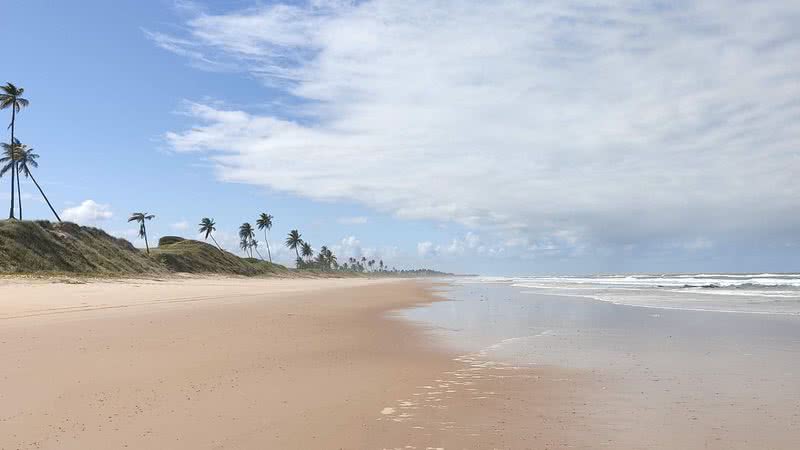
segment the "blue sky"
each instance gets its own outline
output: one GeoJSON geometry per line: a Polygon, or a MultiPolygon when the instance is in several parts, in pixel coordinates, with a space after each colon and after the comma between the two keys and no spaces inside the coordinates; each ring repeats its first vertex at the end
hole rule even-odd
{"type": "MultiPolygon", "coordinates": [[[[233,249],[237,225],[265,210],[274,215],[273,246],[295,227],[315,246],[331,245],[343,256],[366,254],[401,267],[427,266],[453,271],[495,274],[643,271],[788,271],[800,269],[797,249],[800,98],[798,7],[791,2],[736,3],[715,0],[700,6],[679,2],[668,9],[655,3],[584,2],[441,2],[433,6],[414,1],[278,3],[268,2],[105,1],[57,2],[13,0],[4,4],[4,17],[14,17],[4,35],[12,37],[1,77],[25,88],[32,105],[18,116],[17,136],[42,155],[38,178],[59,211],[75,208],[68,216],[139,243],[126,219],[130,212],[144,210],[158,215],[150,227],[153,238],[173,233],[191,237],[201,216],[215,217],[223,243],[233,249]]],[[[26,218],[49,218],[31,183],[25,184],[26,218]]],[[[8,201],[8,182],[3,179],[0,200],[8,201]]]]}

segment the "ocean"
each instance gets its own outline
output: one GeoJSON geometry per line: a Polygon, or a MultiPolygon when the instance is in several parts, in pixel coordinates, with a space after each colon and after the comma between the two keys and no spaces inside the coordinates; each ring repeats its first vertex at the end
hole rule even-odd
{"type": "Polygon", "coordinates": [[[504,278],[491,277],[477,278],[472,281],[481,283],[502,282],[537,293],[586,297],[623,305],[670,309],[729,312],[734,313],[781,314],[800,315],[800,273],[760,273],[744,274],[722,273],[701,273],[697,274],[646,274],[579,276],[539,276],[504,278]]]}

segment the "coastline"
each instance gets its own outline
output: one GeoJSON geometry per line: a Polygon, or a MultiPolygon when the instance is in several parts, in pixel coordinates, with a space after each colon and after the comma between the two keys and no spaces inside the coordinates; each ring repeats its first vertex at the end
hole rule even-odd
{"type": "Polygon", "coordinates": [[[7,363],[0,370],[0,448],[429,448],[538,448],[563,444],[584,418],[577,412],[575,390],[586,380],[579,372],[549,367],[522,369],[465,359],[436,345],[422,328],[396,316],[395,311],[442,300],[430,292],[431,281],[355,279],[288,280],[194,277],[164,280],[108,280],[71,284],[27,280],[3,282],[4,302],[0,309],[0,355],[7,363]]]}

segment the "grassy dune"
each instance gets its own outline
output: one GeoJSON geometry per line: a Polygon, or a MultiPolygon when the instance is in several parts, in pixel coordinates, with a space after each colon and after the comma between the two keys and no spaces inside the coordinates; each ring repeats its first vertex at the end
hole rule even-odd
{"type": "Polygon", "coordinates": [[[165,273],[169,270],[156,260],[148,257],[126,240],[114,237],[99,229],[79,226],[68,222],[58,224],[47,221],[23,221],[8,220],[0,222],[0,272],[13,273],[60,272],[102,274],[126,274],[165,273]]]}
{"type": "Polygon", "coordinates": [[[250,258],[241,258],[227,251],[221,251],[212,245],[199,241],[167,236],[159,240],[159,246],[151,250],[151,256],[173,272],[200,273],[216,273],[223,274],[287,276],[291,272],[284,266],[250,258]]]}
{"type": "Polygon", "coordinates": [[[203,242],[170,237],[161,240],[159,247],[152,249],[150,255],[135,247],[127,240],[114,237],[97,228],[79,226],[73,223],[52,223],[48,221],[8,221],[0,221],[0,273],[66,273],[106,275],[166,274],[171,272],[287,276],[291,273],[286,267],[253,259],[245,259],[228,252],[222,252],[215,247],[203,242]]]}

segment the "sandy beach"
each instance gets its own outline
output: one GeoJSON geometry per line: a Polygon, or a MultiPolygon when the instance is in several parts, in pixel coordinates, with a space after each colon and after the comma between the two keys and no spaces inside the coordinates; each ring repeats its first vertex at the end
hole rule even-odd
{"type": "Polygon", "coordinates": [[[395,317],[392,311],[436,300],[425,281],[352,279],[318,280],[262,280],[231,278],[170,278],[163,280],[92,281],[78,284],[40,280],[0,279],[0,359],[0,449],[35,448],[84,449],[121,448],[560,448],[570,430],[579,429],[582,416],[576,413],[576,391],[584,381],[579,372],[552,368],[516,369],[471,361],[432,344],[423,329],[395,317]]]}

